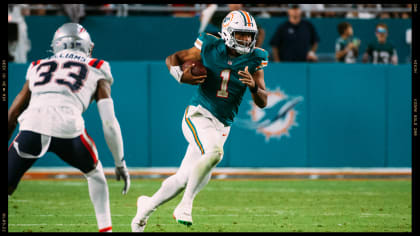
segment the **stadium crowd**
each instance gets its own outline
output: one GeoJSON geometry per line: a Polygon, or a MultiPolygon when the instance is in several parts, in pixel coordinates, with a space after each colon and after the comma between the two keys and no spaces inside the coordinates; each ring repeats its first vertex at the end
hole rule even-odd
{"type": "MultiPolygon", "coordinates": [[[[378,18],[382,19],[389,18],[402,18],[406,19],[411,17],[411,11],[399,11],[394,9],[411,9],[411,4],[403,4],[299,4],[306,17],[332,17],[355,18],[362,18],[366,19],[373,18],[378,18]],[[337,12],[336,9],[344,9],[337,12]]],[[[92,15],[108,15],[117,14],[118,10],[124,9],[127,10],[129,15],[145,14],[144,10],[140,12],[137,8],[148,6],[162,7],[166,6],[175,8],[180,7],[195,7],[199,10],[206,6],[204,4],[119,4],[31,4],[31,9],[29,14],[34,15],[44,15],[71,14],[69,8],[82,12],[82,14],[88,13],[92,15]]],[[[257,17],[286,16],[287,12],[288,4],[243,4],[244,7],[257,17]],[[252,9],[265,9],[261,11],[253,12],[252,9]],[[272,9],[284,9],[282,10],[269,10],[272,9]]],[[[147,13],[155,15],[172,15],[180,17],[192,17],[201,13],[201,11],[187,11],[183,10],[161,11],[158,10],[147,13]]],[[[219,7],[228,7],[229,4],[219,4],[219,7]]]]}
{"type": "MultiPolygon", "coordinates": [[[[319,40],[319,36],[316,29],[307,18],[341,18],[344,20],[336,27],[340,37],[336,39],[335,50],[335,58],[336,62],[353,63],[359,54],[360,39],[354,36],[352,27],[345,19],[387,19],[391,18],[406,19],[410,18],[412,4],[269,4],[208,4],[119,4],[102,4],[98,5],[90,4],[9,4],[9,14],[8,18],[9,24],[8,31],[9,61],[14,61],[20,63],[26,62],[26,55],[31,46],[27,33],[27,27],[23,16],[30,15],[65,15],[69,17],[69,21],[82,24],[86,15],[114,15],[122,17],[136,15],[164,15],[178,17],[200,17],[200,32],[206,32],[217,35],[217,33],[205,29],[209,25],[219,26],[227,11],[242,9],[246,10],[255,16],[264,18],[277,17],[288,17],[288,21],[279,26],[271,39],[265,39],[265,29],[258,25],[259,32],[256,46],[260,48],[264,40],[269,40],[271,48],[271,60],[276,61],[309,61],[314,62],[319,61],[316,52],[319,40]]],[[[369,42],[369,47],[363,55],[363,62],[384,63],[398,63],[397,52],[390,42],[385,41],[389,33],[387,25],[383,24],[375,33],[378,38],[378,42],[369,42]],[[378,55],[383,55],[381,60],[378,55]]]]}

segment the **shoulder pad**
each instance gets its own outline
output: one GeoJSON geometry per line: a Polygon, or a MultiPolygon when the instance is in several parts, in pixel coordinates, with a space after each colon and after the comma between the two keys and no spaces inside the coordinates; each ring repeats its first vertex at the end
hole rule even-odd
{"type": "Polygon", "coordinates": [[[196,40],[194,44],[194,46],[201,50],[201,49],[203,45],[207,45],[212,43],[216,41],[220,38],[208,33],[203,33],[205,32],[201,33],[200,34],[196,40]]]}
{"type": "Polygon", "coordinates": [[[205,33],[205,36],[208,37],[213,38],[213,40],[216,39],[216,40],[221,38],[209,33],[205,33]]]}
{"type": "Polygon", "coordinates": [[[40,60],[36,60],[30,63],[27,69],[26,76],[26,80],[29,80],[29,77],[32,69],[36,66],[40,64],[43,59],[38,59],[40,60]]]}
{"type": "Polygon", "coordinates": [[[106,61],[94,58],[92,58],[88,64],[93,67],[99,69],[100,69],[103,64],[106,61]]]}
{"type": "Polygon", "coordinates": [[[256,47],[254,51],[254,54],[259,62],[259,64],[256,68],[256,71],[262,69],[268,65],[268,52],[265,50],[261,48],[256,47]]]}
{"type": "Polygon", "coordinates": [[[107,61],[94,58],[93,58],[89,61],[88,65],[99,70],[103,74],[104,78],[112,84],[113,82],[113,78],[111,72],[110,66],[108,62],[107,61]]]}
{"type": "Polygon", "coordinates": [[[39,65],[41,60],[37,60],[32,62],[31,62],[27,68],[25,79],[28,80],[29,80],[31,71],[34,67],[34,66],[39,65]]]}
{"type": "Polygon", "coordinates": [[[261,48],[257,47],[255,47],[254,54],[257,57],[267,61],[268,59],[268,52],[265,50],[261,48]]]}
{"type": "Polygon", "coordinates": [[[40,64],[41,60],[36,60],[38,61],[33,61],[31,64],[31,66],[35,66],[40,64]]]}

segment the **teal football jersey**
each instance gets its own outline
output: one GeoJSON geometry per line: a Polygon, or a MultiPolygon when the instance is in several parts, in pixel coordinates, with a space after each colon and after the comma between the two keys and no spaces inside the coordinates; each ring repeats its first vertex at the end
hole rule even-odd
{"type": "MultiPolygon", "coordinates": [[[[344,56],[338,59],[339,62],[351,63],[355,63],[358,55],[358,51],[353,49],[354,50],[349,50],[344,56]]],[[[336,53],[346,48],[348,44],[352,42],[354,43],[354,41],[353,37],[350,37],[346,39],[344,39],[341,37],[340,37],[336,39],[335,51],[336,53]]]]}
{"type": "Polygon", "coordinates": [[[370,43],[367,47],[366,51],[368,54],[371,62],[374,63],[382,63],[386,64],[391,63],[391,57],[398,54],[397,53],[395,47],[390,43],[387,42],[382,44],[377,41],[370,43]]]}
{"type": "Polygon", "coordinates": [[[248,71],[252,74],[266,67],[268,62],[268,54],[264,49],[256,48],[250,53],[234,57],[229,56],[223,39],[214,36],[206,33],[201,33],[195,42],[194,46],[201,50],[202,63],[207,68],[207,77],[204,83],[200,84],[195,94],[191,100],[191,105],[200,105],[208,110],[221,122],[226,126],[230,126],[238,112],[238,109],[246,90],[247,86],[240,81],[238,72],[248,66],[248,71]]]}

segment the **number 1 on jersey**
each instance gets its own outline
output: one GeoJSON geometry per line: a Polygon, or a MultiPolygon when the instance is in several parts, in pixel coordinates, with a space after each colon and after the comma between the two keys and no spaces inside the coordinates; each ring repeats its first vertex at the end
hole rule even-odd
{"type": "Polygon", "coordinates": [[[230,69],[226,69],[222,71],[221,72],[220,76],[222,79],[220,90],[217,91],[217,97],[226,98],[228,98],[229,93],[228,92],[228,84],[230,77],[231,70],[230,69]]]}

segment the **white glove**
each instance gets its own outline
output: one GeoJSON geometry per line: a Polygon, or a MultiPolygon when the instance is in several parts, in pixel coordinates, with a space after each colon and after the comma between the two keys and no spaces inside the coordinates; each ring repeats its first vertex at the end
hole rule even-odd
{"type": "Polygon", "coordinates": [[[116,180],[119,181],[120,181],[121,177],[123,179],[125,183],[124,182],[124,187],[122,193],[124,195],[128,193],[130,186],[130,176],[128,170],[126,166],[125,161],[123,161],[123,165],[121,166],[116,166],[115,168],[116,180]]]}

